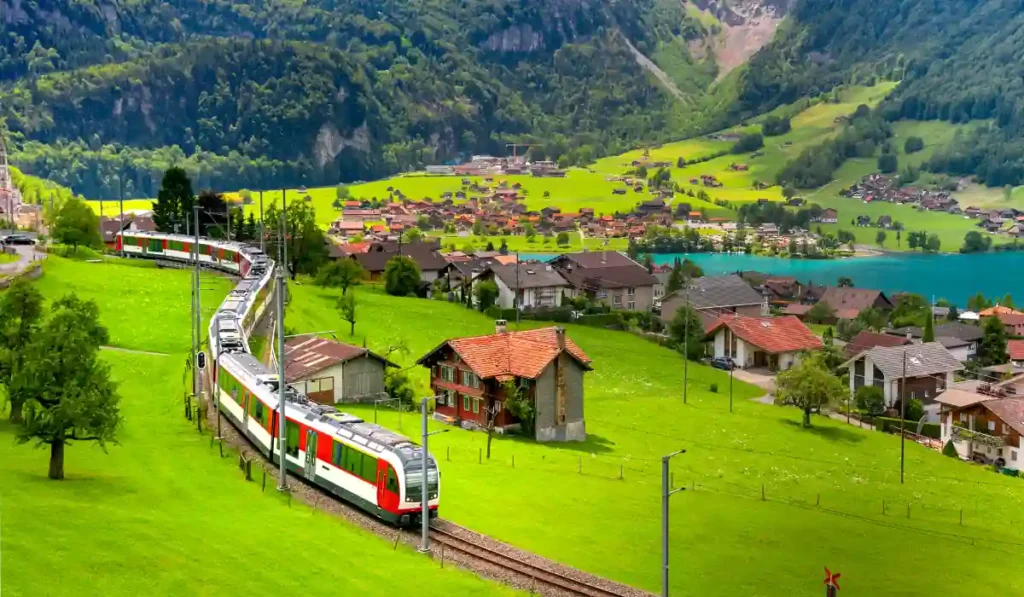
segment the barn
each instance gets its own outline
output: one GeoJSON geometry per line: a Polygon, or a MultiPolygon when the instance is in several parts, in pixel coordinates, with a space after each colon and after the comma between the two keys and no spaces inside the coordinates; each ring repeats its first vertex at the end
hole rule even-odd
{"type": "Polygon", "coordinates": [[[304,390],[309,399],[320,404],[334,404],[342,402],[367,402],[385,397],[385,371],[387,367],[397,367],[397,365],[363,347],[346,344],[314,336],[299,336],[288,341],[285,346],[285,372],[288,383],[304,390]]]}

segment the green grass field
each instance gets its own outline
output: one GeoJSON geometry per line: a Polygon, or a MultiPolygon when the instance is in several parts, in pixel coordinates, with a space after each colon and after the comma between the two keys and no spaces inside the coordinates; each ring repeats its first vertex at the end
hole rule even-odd
{"type": "MultiPolygon", "coordinates": [[[[125,423],[119,435],[120,445],[109,446],[109,455],[86,443],[67,450],[67,481],[56,483],[46,479],[48,452],[13,443],[14,431],[0,412],[0,548],[3,564],[0,591],[6,597],[46,595],[232,595],[263,594],[428,595],[513,594],[506,589],[451,568],[445,570],[401,544],[394,552],[391,542],[294,501],[291,505],[274,491],[242,480],[233,451],[221,459],[206,434],[199,434],[182,416],[182,348],[189,345],[188,316],[178,319],[178,309],[188,306],[187,273],[109,264],[96,265],[52,259],[38,285],[50,301],[72,287],[83,297],[97,300],[114,345],[155,351],[176,350],[174,355],[156,356],[107,351],[103,353],[120,385],[125,423]],[[280,558],[288,557],[287,571],[280,558]]],[[[226,293],[226,284],[208,293],[211,306],[226,293]]]]}
{"type": "MultiPolygon", "coordinates": [[[[121,204],[117,201],[105,201],[101,202],[97,200],[90,200],[86,202],[93,210],[98,215],[110,217],[115,217],[120,214],[121,204]]],[[[128,199],[123,201],[123,208],[126,213],[152,210],[153,199],[128,199]]]]}
{"type": "MultiPolygon", "coordinates": [[[[907,484],[899,485],[899,439],[816,416],[813,430],[800,429],[797,411],[751,402],[760,390],[738,382],[734,386],[734,413],[728,413],[729,379],[723,372],[691,364],[688,405],[682,404],[682,363],[676,354],[630,334],[569,325],[569,335],[593,358],[595,371],[586,375],[587,442],[544,446],[510,437],[494,439],[492,459],[480,461],[486,435],[455,429],[431,439],[431,450],[442,461],[442,516],[560,561],[653,591],[659,587],[659,456],[683,448],[688,452],[672,461],[675,485],[690,488],[672,498],[673,595],[811,595],[820,589],[822,567],[843,572],[844,590],[863,595],[896,594],[904,595],[1016,593],[1024,589],[1021,578],[1005,571],[1022,552],[1024,482],[952,460],[913,443],[907,445],[907,484]]],[[[484,316],[444,302],[389,297],[370,287],[356,289],[359,313],[355,338],[338,338],[380,350],[402,343],[409,352],[393,357],[412,374],[420,395],[427,395],[427,372],[413,362],[447,337],[489,333],[493,324],[484,316]]],[[[323,329],[348,330],[333,308],[338,293],[303,284],[295,288],[287,324],[297,331],[323,329]]],[[[407,412],[402,419],[402,432],[418,434],[419,422],[407,412]]],[[[395,429],[400,425],[397,413],[382,411],[378,419],[395,429]]],[[[363,416],[372,418],[372,408],[351,408],[363,416]]]]}
{"type": "Polygon", "coordinates": [[[12,263],[18,261],[19,257],[15,254],[11,254],[5,253],[0,252],[0,264],[5,263],[12,263]]]}

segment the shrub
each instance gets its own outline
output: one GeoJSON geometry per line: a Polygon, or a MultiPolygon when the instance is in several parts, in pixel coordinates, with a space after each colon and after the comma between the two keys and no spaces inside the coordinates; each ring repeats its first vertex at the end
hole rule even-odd
{"type": "Polygon", "coordinates": [[[944,446],[942,450],[942,454],[954,458],[959,458],[959,455],[952,440],[948,440],[944,446]]]}
{"type": "Polygon", "coordinates": [[[718,391],[718,387],[717,383],[710,383],[709,388],[710,392],[715,393],[719,392],[718,391]]]}
{"type": "MultiPolygon", "coordinates": [[[[896,418],[878,417],[874,421],[875,427],[886,433],[900,433],[900,419],[896,418]]],[[[921,435],[934,439],[941,439],[941,426],[935,423],[924,423],[921,428],[921,435]]],[[[917,433],[918,421],[905,420],[905,424],[906,430],[911,433],[917,433]]]]}
{"type": "Polygon", "coordinates": [[[884,397],[883,389],[873,386],[866,385],[857,389],[855,396],[855,401],[857,408],[871,415],[876,416],[883,414],[885,410],[884,397]]]}
{"type": "Polygon", "coordinates": [[[912,136],[907,138],[904,148],[905,153],[909,154],[914,153],[920,151],[924,149],[924,142],[922,138],[916,136],[912,136]]]}

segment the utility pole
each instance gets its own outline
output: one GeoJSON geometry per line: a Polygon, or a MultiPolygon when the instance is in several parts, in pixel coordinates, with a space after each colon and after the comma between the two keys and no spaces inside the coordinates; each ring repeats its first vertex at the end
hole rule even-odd
{"type": "Polygon", "coordinates": [[[202,342],[201,322],[202,318],[201,307],[200,243],[199,228],[198,222],[200,209],[198,205],[193,205],[194,227],[194,243],[196,254],[194,273],[195,303],[194,326],[196,343],[195,347],[194,362],[195,380],[194,384],[197,400],[202,391],[202,382],[198,365],[198,354],[201,350],[202,342]]]}
{"type": "MultiPolygon", "coordinates": [[[[275,271],[276,287],[276,301],[278,369],[279,383],[279,459],[279,482],[278,491],[287,491],[286,448],[286,396],[284,320],[285,310],[284,296],[286,281],[282,264],[275,271]]],[[[282,230],[286,228],[284,214],[282,214],[282,230]]],[[[279,245],[279,255],[283,250],[282,245],[279,245]]]]}
{"type": "MultiPolygon", "coordinates": [[[[119,187],[119,209],[120,213],[119,228],[119,233],[123,231],[124,227],[123,191],[122,176],[121,174],[118,175],[119,187]]],[[[120,256],[124,259],[124,254],[123,237],[122,238],[120,256]]]]}
{"type": "Polygon", "coordinates": [[[906,374],[907,362],[906,347],[904,347],[903,354],[903,368],[900,393],[901,409],[901,460],[900,462],[901,484],[904,484],[905,454],[905,440],[906,436],[905,429],[906,403],[905,387],[906,381],[906,374]]]}
{"type": "Polygon", "coordinates": [[[522,306],[520,297],[523,291],[522,291],[520,283],[520,269],[519,254],[517,250],[516,255],[516,299],[515,303],[516,311],[516,330],[519,330],[520,318],[520,313],[522,306]]]}
{"type": "Polygon", "coordinates": [[[264,216],[263,205],[263,193],[262,189],[259,193],[259,197],[260,233],[260,246],[261,252],[265,253],[266,249],[265,248],[264,223],[263,220],[264,216]]]}
{"type": "Polygon", "coordinates": [[[685,453],[685,450],[681,450],[662,457],[662,597],[668,597],[669,593],[669,500],[670,496],[680,491],[684,491],[686,487],[681,487],[673,490],[670,486],[670,481],[669,462],[672,457],[685,453]]]}
{"type": "Polygon", "coordinates": [[[729,371],[730,371],[729,376],[730,383],[729,386],[729,412],[733,414],[733,383],[735,364],[731,363],[729,371]]]}
{"type": "Polygon", "coordinates": [[[448,429],[428,433],[428,401],[438,399],[436,396],[421,399],[422,429],[421,470],[422,474],[421,488],[422,492],[421,499],[421,546],[419,550],[422,553],[429,553],[429,501],[428,466],[429,462],[428,441],[428,436],[438,433],[446,433],[448,429]]]}
{"type": "Polygon", "coordinates": [[[686,294],[684,326],[684,372],[683,395],[684,405],[687,404],[688,366],[689,355],[688,354],[688,331],[690,316],[690,300],[689,289],[684,287],[686,294]]]}
{"type": "Polygon", "coordinates": [[[287,271],[288,267],[287,233],[287,210],[286,189],[282,189],[282,213],[281,215],[283,223],[281,242],[283,249],[282,265],[287,271]]]}

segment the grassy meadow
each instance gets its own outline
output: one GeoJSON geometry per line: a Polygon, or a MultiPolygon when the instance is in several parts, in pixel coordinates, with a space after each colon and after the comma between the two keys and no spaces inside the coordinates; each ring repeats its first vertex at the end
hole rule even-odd
{"type": "MultiPolygon", "coordinates": [[[[729,413],[729,377],[725,372],[690,364],[687,405],[682,403],[683,370],[677,354],[631,334],[569,325],[569,335],[593,360],[595,370],[585,376],[586,443],[540,445],[512,437],[495,438],[490,461],[482,457],[486,435],[455,429],[431,439],[431,451],[441,460],[443,517],[569,564],[652,591],[659,588],[660,456],[682,448],[688,451],[671,462],[675,485],[689,488],[672,498],[673,595],[809,595],[820,588],[822,567],[843,572],[844,590],[864,594],[930,595],[939,590],[955,596],[1024,591],[1019,575],[1005,575],[1006,563],[1024,554],[1024,518],[1020,514],[1024,482],[955,461],[911,442],[907,447],[907,483],[899,484],[899,439],[816,416],[813,430],[800,429],[797,411],[753,402],[762,391],[737,381],[733,387],[734,413],[729,413]]],[[[445,302],[387,296],[371,286],[356,289],[359,314],[354,338],[333,308],[339,293],[304,284],[295,288],[286,323],[296,331],[331,329],[342,331],[338,339],[384,351],[399,344],[407,349],[390,357],[409,371],[420,395],[428,395],[426,371],[414,361],[446,338],[490,333],[494,324],[485,316],[445,302]]],[[[417,415],[380,411],[379,421],[414,437],[419,432],[417,415]]],[[[345,408],[372,420],[373,407],[345,408]]]]}
{"type": "MultiPolygon", "coordinates": [[[[67,450],[67,480],[57,483],[46,479],[48,452],[14,442],[15,430],[0,411],[0,550],[3,564],[0,591],[5,597],[102,594],[107,596],[293,594],[425,595],[514,594],[504,588],[451,568],[443,570],[402,544],[394,551],[391,542],[296,502],[290,504],[273,490],[261,493],[259,484],[242,480],[233,452],[221,459],[206,434],[199,434],[182,416],[182,365],[189,342],[187,273],[115,264],[91,264],[51,258],[38,285],[50,301],[71,289],[98,302],[113,345],[157,352],[174,351],[166,356],[107,351],[103,353],[120,388],[124,425],[107,455],[91,444],[77,444],[67,450]],[[303,553],[301,572],[280,568],[281,551],[303,553]]],[[[207,300],[212,307],[225,295],[228,286],[211,278],[207,300]]]]}

